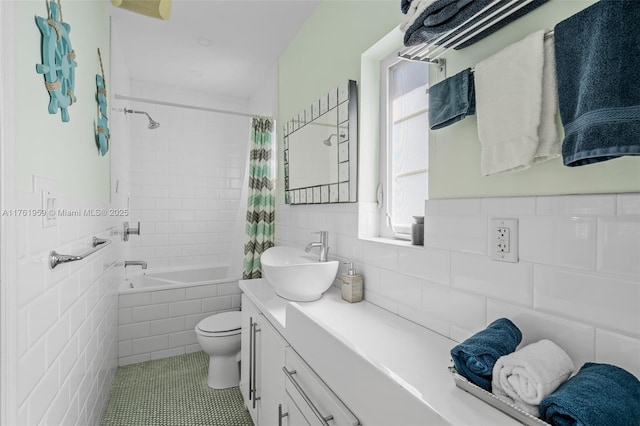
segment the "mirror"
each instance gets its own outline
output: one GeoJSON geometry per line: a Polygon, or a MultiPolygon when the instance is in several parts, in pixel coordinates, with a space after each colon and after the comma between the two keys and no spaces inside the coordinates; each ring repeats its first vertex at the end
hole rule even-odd
{"type": "Polygon", "coordinates": [[[355,81],[350,80],[342,84],[313,103],[283,126],[284,146],[285,201],[288,204],[311,204],[353,202],[357,202],[357,89],[355,81]]]}

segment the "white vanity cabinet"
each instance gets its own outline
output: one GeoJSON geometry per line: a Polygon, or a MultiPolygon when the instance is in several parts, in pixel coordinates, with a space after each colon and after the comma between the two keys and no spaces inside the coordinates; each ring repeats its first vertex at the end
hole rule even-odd
{"type": "Polygon", "coordinates": [[[242,295],[242,338],[241,361],[241,380],[240,385],[245,404],[250,413],[255,425],[265,426],[278,425],[279,421],[279,406],[284,402],[284,379],[282,368],[285,363],[285,350],[287,343],[267,319],[247,297],[242,295]]]}

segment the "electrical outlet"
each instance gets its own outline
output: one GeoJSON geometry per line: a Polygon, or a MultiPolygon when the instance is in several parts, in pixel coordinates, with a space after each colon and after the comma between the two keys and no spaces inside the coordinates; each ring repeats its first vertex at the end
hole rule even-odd
{"type": "Polygon", "coordinates": [[[518,219],[496,218],[490,220],[491,225],[489,235],[491,236],[489,244],[490,246],[490,254],[492,259],[500,261],[513,262],[518,262],[518,219]]]}

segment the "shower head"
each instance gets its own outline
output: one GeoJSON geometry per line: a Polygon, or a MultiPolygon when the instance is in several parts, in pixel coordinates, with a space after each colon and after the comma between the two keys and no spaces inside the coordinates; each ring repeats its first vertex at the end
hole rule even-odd
{"type": "MultiPolygon", "coordinates": [[[[331,134],[328,138],[323,140],[323,144],[327,146],[332,146],[331,138],[335,136],[337,137],[338,135],[334,133],[335,134],[331,134]]],[[[343,138],[345,138],[345,134],[341,134],[339,135],[343,138]]]]}
{"type": "Polygon", "coordinates": [[[125,114],[130,113],[142,114],[146,115],[149,121],[148,128],[149,129],[155,129],[159,127],[160,123],[157,122],[151,118],[147,112],[143,111],[137,111],[125,108],[124,110],[125,114]]]}

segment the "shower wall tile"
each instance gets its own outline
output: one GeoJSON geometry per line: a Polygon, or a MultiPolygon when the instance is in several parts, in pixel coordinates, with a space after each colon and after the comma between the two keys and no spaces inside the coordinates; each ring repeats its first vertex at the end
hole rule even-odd
{"type": "MultiPolygon", "coordinates": [[[[154,250],[135,253],[138,259],[148,261],[150,267],[229,263],[231,247],[238,247],[243,229],[236,226],[239,220],[244,220],[244,173],[248,155],[250,119],[245,117],[223,116],[200,111],[145,104],[144,109],[162,125],[151,132],[144,126],[131,125],[130,153],[132,166],[131,181],[131,222],[141,221],[141,235],[130,237],[130,247],[148,247],[154,250]]],[[[191,104],[203,95],[192,91],[175,90],[175,88],[153,86],[153,97],[173,100],[181,98],[186,92],[191,104]]],[[[217,108],[242,111],[248,109],[248,101],[239,99],[226,98],[206,100],[217,108]]],[[[143,92],[150,90],[148,82],[132,81],[132,87],[143,92]]]]}
{"type": "MultiPolygon", "coordinates": [[[[329,231],[330,256],[341,261],[353,261],[364,278],[364,296],[367,301],[452,339],[452,344],[463,340],[501,316],[511,318],[523,331],[523,345],[545,338],[552,340],[568,352],[577,367],[588,361],[615,363],[637,375],[640,370],[640,269],[640,194],[619,194],[437,200],[427,200],[425,207],[425,247],[409,247],[407,242],[384,243],[371,238],[360,240],[353,233],[358,227],[358,207],[354,205],[304,206],[278,205],[276,213],[276,244],[303,247],[316,237],[310,233],[324,228],[329,231]],[[487,256],[489,219],[493,217],[517,218],[520,225],[520,262],[512,263],[493,261],[487,256]],[[421,296],[421,304],[414,303],[421,296]]],[[[361,207],[365,221],[371,220],[371,209],[361,207]]]]}

